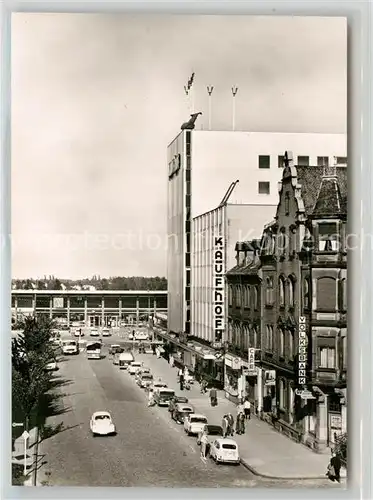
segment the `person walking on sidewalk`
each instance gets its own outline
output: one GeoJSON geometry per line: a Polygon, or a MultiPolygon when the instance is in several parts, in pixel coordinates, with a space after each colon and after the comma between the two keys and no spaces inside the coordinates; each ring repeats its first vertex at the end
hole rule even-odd
{"type": "Polygon", "coordinates": [[[244,409],[245,419],[248,420],[246,419],[250,420],[251,418],[251,404],[247,397],[244,403],[244,409]]]}
{"type": "Polygon", "coordinates": [[[236,432],[239,436],[240,435],[245,433],[245,420],[244,411],[242,405],[239,405],[237,410],[236,427],[236,432]]]}
{"type": "Polygon", "coordinates": [[[152,388],[149,389],[148,400],[148,407],[153,406],[154,406],[155,403],[154,398],[154,393],[152,388]]]}
{"type": "Polygon", "coordinates": [[[214,407],[218,405],[217,392],[215,388],[212,388],[210,391],[209,395],[210,399],[210,403],[212,407],[214,407]]]}
{"type": "Polygon", "coordinates": [[[328,478],[333,482],[335,481],[340,482],[340,478],[341,462],[340,456],[336,453],[332,451],[332,456],[329,463],[327,473],[328,478]]]}
{"type": "Polygon", "coordinates": [[[208,458],[207,457],[209,442],[206,433],[203,433],[201,437],[201,457],[204,459],[208,458]]]}
{"type": "Polygon", "coordinates": [[[172,353],[169,358],[169,363],[171,367],[174,367],[174,356],[173,358],[172,353]]]}
{"type": "Polygon", "coordinates": [[[183,391],[184,389],[184,373],[182,369],[180,369],[178,373],[179,382],[180,386],[180,391],[183,391]]]}

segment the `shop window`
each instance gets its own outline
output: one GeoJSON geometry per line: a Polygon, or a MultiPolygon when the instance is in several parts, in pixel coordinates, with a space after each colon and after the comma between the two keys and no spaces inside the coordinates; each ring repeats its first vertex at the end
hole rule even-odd
{"type": "Polygon", "coordinates": [[[285,355],[285,333],[283,329],[281,329],[283,328],[279,329],[279,344],[280,342],[279,348],[279,352],[281,357],[284,357],[285,355]]]}
{"type": "Polygon", "coordinates": [[[319,368],[326,369],[335,369],[336,352],[335,347],[326,346],[323,346],[319,347],[319,368]]]}
{"type": "Polygon", "coordinates": [[[279,303],[280,307],[285,307],[285,282],[282,276],[279,279],[279,303]]]}
{"type": "Polygon", "coordinates": [[[286,192],[285,197],[285,215],[287,215],[288,216],[290,212],[290,196],[289,192],[286,192]]]}
{"type": "Polygon", "coordinates": [[[318,237],[319,241],[318,246],[319,251],[324,252],[333,252],[338,251],[338,237],[337,224],[333,223],[320,223],[318,227],[318,237]]]}
{"type": "Polygon", "coordinates": [[[317,280],[316,293],[317,291],[317,310],[321,311],[323,310],[332,312],[336,310],[337,303],[337,299],[336,280],[330,277],[322,277],[317,280]]]}
{"type": "Polygon", "coordinates": [[[294,308],[295,304],[295,283],[293,278],[291,277],[289,277],[289,307],[290,307],[294,308]]]}

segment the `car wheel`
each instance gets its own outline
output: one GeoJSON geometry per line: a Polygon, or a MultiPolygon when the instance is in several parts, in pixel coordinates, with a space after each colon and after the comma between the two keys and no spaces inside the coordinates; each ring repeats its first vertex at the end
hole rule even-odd
{"type": "Polygon", "coordinates": [[[189,436],[191,436],[191,432],[188,431],[187,434],[189,436]]]}
{"type": "Polygon", "coordinates": [[[97,434],[93,432],[92,435],[93,437],[97,437],[97,434]]]}

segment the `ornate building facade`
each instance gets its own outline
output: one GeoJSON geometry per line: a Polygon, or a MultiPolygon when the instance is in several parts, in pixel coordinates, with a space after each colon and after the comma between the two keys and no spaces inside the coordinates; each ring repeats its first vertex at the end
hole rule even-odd
{"type": "Polygon", "coordinates": [[[260,251],[255,265],[249,264],[250,273],[247,278],[243,272],[245,267],[243,262],[228,273],[227,280],[232,286],[233,298],[229,316],[231,350],[250,343],[250,333],[246,334],[245,324],[260,324],[260,354],[253,391],[257,408],[265,419],[274,419],[277,428],[296,440],[301,440],[318,451],[333,443],[346,428],[346,367],[347,363],[346,294],[346,271],[347,167],[295,167],[289,152],[285,157],[283,173],[275,219],[264,228],[260,251]],[[241,306],[236,308],[234,298],[240,287],[256,283],[260,297],[260,319],[241,306]]]}

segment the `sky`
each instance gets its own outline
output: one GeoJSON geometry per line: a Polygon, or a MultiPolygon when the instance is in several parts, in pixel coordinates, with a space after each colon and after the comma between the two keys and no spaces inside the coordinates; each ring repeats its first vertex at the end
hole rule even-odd
{"type": "Polygon", "coordinates": [[[236,125],[237,130],[288,132],[346,133],[347,83],[347,50],[346,23],[344,18],[217,16],[173,16],[15,13],[12,21],[11,140],[12,274],[14,278],[41,277],[52,274],[60,278],[81,278],[98,274],[102,276],[166,276],[167,220],[167,147],[190,115],[183,87],[195,71],[194,92],[196,109],[204,111],[198,125],[207,129],[208,111],[207,85],[213,85],[213,129],[229,130],[231,126],[231,87],[237,84],[236,125]]]}

